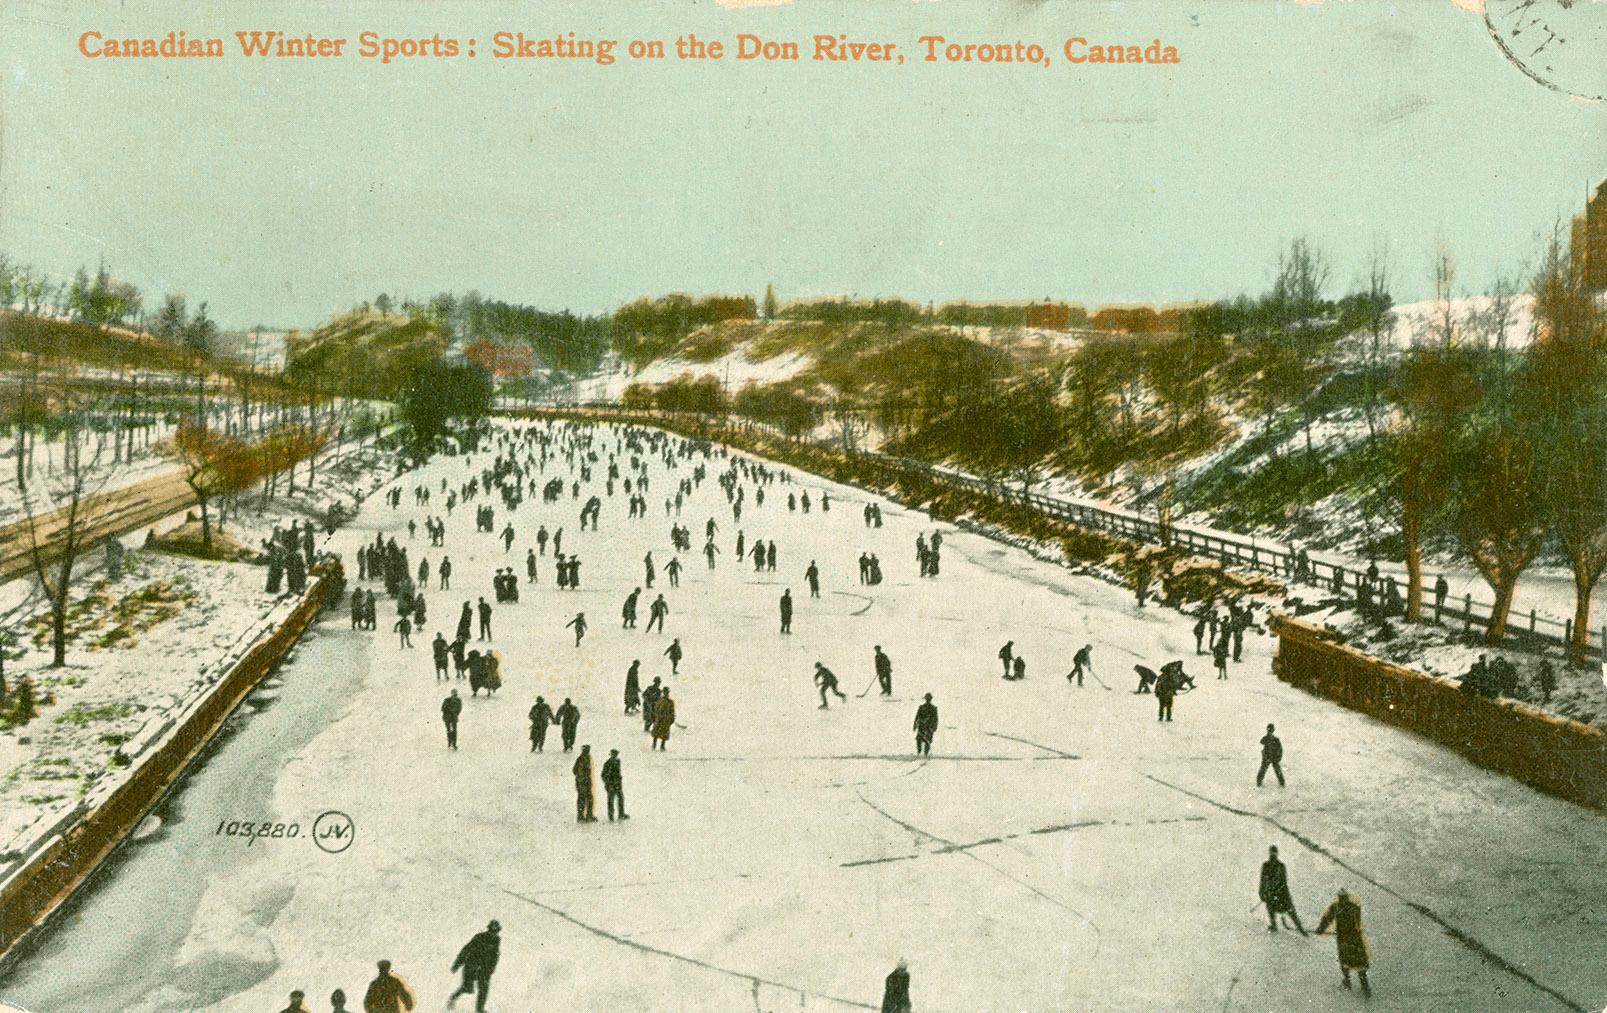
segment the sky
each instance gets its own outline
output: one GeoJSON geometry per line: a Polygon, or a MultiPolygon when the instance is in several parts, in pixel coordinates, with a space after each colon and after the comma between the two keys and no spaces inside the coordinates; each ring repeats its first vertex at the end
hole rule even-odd
{"type": "Polygon", "coordinates": [[[751,6],[680,0],[603,3],[217,3],[209,5],[11,0],[0,12],[0,253],[59,274],[100,262],[149,293],[182,292],[227,326],[306,326],[382,292],[420,297],[446,289],[579,312],[603,312],[637,296],[671,291],[877,295],[933,300],[1058,298],[1086,304],[1182,301],[1264,291],[1282,245],[1303,234],[1327,254],[1337,295],[1358,280],[1373,249],[1388,252],[1398,302],[1427,297],[1437,248],[1455,255],[1465,292],[1526,270],[1544,237],[1607,175],[1607,106],[1537,84],[1496,45],[1475,0],[1347,3],[882,1],[874,5],[826,0],[751,6]],[[493,59],[495,31],[668,42],[688,33],[733,44],[738,32],[800,42],[800,62],[493,59]],[[228,56],[216,60],[84,59],[78,38],[91,29],[107,37],[222,36],[228,56]],[[1039,42],[1051,65],[925,62],[919,37],[934,34],[959,42],[1039,42]],[[348,38],[341,59],[244,58],[232,33],[255,29],[348,38]],[[359,33],[476,39],[476,56],[380,61],[355,55],[359,33]],[[1164,67],[1070,65],[1061,47],[1069,36],[1102,43],[1175,45],[1182,62],[1164,67]],[[897,43],[905,64],[810,61],[815,33],[897,43]]]}

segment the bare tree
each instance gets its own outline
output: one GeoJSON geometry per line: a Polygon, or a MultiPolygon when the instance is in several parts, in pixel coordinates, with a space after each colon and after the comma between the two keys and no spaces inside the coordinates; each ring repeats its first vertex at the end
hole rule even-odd
{"type": "MultiPolygon", "coordinates": [[[[53,667],[66,665],[66,625],[75,566],[91,542],[95,513],[89,501],[103,486],[110,471],[103,471],[97,480],[80,454],[72,453],[63,466],[48,483],[55,506],[54,511],[46,511],[34,493],[23,495],[24,519],[28,556],[33,572],[48,603],[51,615],[53,667]]],[[[69,439],[76,440],[77,434],[69,434],[69,439]]]]}
{"type": "Polygon", "coordinates": [[[1434,310],[1428,322],[1428,337],[1446,352],[1456,345],[1461,334],[1462,322],[1454,300],[1454,289],[1457,271],[1454,258],[1448,247],[1442,245],[1436,252],[1433,265],[1434,310]]]}

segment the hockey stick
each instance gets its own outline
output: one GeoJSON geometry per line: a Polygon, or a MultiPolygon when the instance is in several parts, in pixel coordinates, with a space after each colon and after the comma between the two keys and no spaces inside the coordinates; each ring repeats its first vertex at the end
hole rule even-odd
{"type": "Polygon", "coordinates": [[[865,691],[858,695],[859,698],[863,698],[869,693],[871,689],[875,687],[879,680],[879,676],[873,676],[871,684],[867,686],[865,691]]]}

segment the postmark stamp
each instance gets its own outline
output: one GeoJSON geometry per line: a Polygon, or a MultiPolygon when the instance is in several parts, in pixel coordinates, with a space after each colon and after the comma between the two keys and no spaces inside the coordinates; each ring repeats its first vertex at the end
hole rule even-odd
{"type": "Polygon", "coordinates": [[[1577,0],[1484,0],[1484,18],[1491,37],[1512,64],[1537,83],[1563,94],[1593,101],[1607,101],[1607,4],[1577,0]]]}

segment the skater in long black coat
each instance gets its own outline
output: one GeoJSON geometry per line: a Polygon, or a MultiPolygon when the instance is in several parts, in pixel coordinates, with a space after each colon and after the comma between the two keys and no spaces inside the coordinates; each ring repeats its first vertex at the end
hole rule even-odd
{"type": "Polygon", "coordinates": [[[917,710],[913,726],[916,737],[916,750],[919,755],[930,755],[931,744],[938,726],[938,710],[932,702],[932,694],[926,693],[924,702],[917,710]]]}
{"type": "Polygon", "coordinates": [[[793,604],[790,589],[786,589],[781,597],[779,605],[780,613],[781,633],[790,635],[793,612],[793,604]]]}
{"type": "Polygon", "coordinates": [[[1268,932],[1276,932],[1278,928],[1278,915],[1287,913],[1302,936],[1306,934],[1294,906],[1287,879],[1287,870],[1279,858],[1277,846],[1270,846],[1268,859],[1261,865],[1258,896],[1267,909],[1269,921],[1268,932]]]}
{"type": "Polygon", "coordinates": [[[640,694],[639,675],[640,661],[638,659],[633,661],[627,673],[624,692],[625,715],[635,713],[640,703],[640,694]]]}
{"type": "Polygon", "coordinates": [[[894,971],[887,976],[884,988],[884,995],[881,1007],[882,1013],[912,1013],[912,1005],[910,995],[910,978],[905,961],[900,960],[894,971]]]}
{"type": "Polygon", "coordinates": [[[568,697],[555,713],[555,719],[559,723],[561,731],[563,749],[566,753],[571,750],[575,740],[580,718],[580,712],[568,697]]]}

